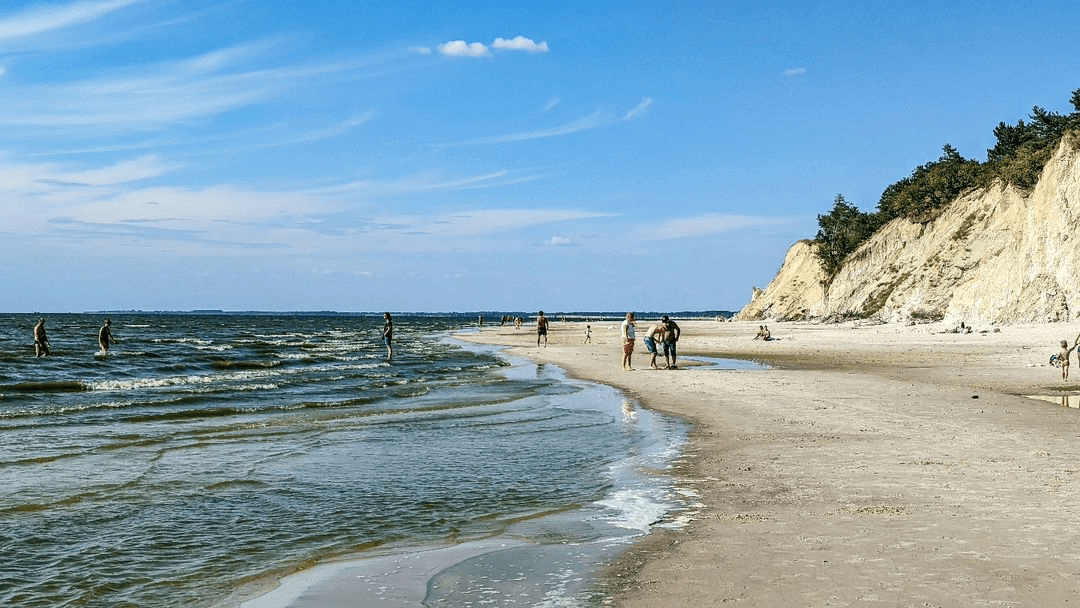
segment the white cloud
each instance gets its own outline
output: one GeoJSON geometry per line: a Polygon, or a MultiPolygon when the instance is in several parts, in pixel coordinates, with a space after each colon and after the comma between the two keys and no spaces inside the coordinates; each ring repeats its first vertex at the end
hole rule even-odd
{"type": "Polygon", "coordinates": [[[484,57],[490,54],[487,46],[479,42],[467,43],[463,40],[455,40],[438,45],[437,50],[442,54],[447,56],[462,57],[484,57]]]}
{"type": "Polygon", "coordinates": [[[530,52],[537,53],[545,53],[549,51],[546,41],[537,43],[530,39],[520,35],[509,40],[499,37],[492,44],[492,48],[503,50],[509,50],[530,52]]]}
{"type": "Polygon", "coordinates": [[[121,184],[156,177],[179,168],[178,164],[165,162],[156,155],[148,155],[134,160],[121,162],[111,166],[102,168],[80,171],[59,172],[50,177],[38,179],[43,182],[54,182],[62,184],[96,186],[121,184]]]}
{"type": "Polygon", "coordinates": [[[554,96],[546,103],[542,109],[545,113],[550,111],[556,107],[561,103],[561,98],[557,96],[554,96]]]}
{"type": "Polygon", "coordinates": [[[429,223],[417,225],[415,229],[436,234],[466,236],[472,236],[525,228],[554,222],[600,218],[609,215],[596,212],[561,209],[492,209],[488,210],[467,211],[439,216],[429,223]]]}
{"type": "Polygon", "coordinates": [[[653,102],[652,98],[643,98],[639,104],[627,112],[624,116],[624,120],[632,120],[640,117],[646,114],[649,108],[652,106],[653,102]]]}
{"type": "Polygon", "coordinates": [[[782,218],[739,215],[733,214],[706,214],[706,215],[668,220],[646,230],[639,231],[639,236],[644,240],[664,240],[701,237],[739,230],[784,224],[791,220],[782,218]]]}
{"type": "Polygon", "coordinates": [[[52,4],[31,8],[20,13],[0,18],[0,43],[11,40],[33,36],[97,20],[108,14],[143,0],[106,0],[104,1],[81,1],[60,5],[52,4]]]}
{"type": "Polygon", "coordinates": [[[568,246],[573,244],[572,240],[566,237],[558,235],[554,235],[544,243],[551,246],[568,246]]]}
{"type": "Polygon", "coordinates": [[[802,67],[798,67],[794,68],[785,69],[782,73],[786,76],[797,76],[805,74],[807,72],[806,68],[802,67]]]}
{"type": "Polygon", "coordinates": [[[549,128],[508,134],[476,139],[448,145],[482,145],[525,141],[567,135],[628,121],[644,116],[653,103],[652,98],[644,98],[639,104],[624,114],[621,119],[607,112],[598,111],[576,120],[549,128]]]}

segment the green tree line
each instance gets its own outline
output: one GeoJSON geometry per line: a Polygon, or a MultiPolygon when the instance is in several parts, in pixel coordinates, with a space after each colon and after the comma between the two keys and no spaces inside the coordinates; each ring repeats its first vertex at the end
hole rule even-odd
{"type": "Polygon", "coordinates": [[[837,194],[830,212],[818,216],[819,229],[814,240],[818,244],[817,255],[829,282],[842,267],[845,258],[885,224],[894,219],[902,217],[914,222],[927,222],[936,218],[948,204],[971,189],[988,188],[997,180],[1027,191],[1034,188],[1045,165],[1064,136],[1071,131],[1080,131],[1080,89],[1076,89],[1069,98],[1074,110],[1071,114],[1058,114],[1035,105],[1027,121],[1021,119],[1014,126],[1001,121],[994,130],[996,144],[988,150],[985,162],[964,158],[951,144],[945,144],[940,158],[915,168],[910,175],[887,187],[882,193],[875,212],[863,212],[837,194]]]}

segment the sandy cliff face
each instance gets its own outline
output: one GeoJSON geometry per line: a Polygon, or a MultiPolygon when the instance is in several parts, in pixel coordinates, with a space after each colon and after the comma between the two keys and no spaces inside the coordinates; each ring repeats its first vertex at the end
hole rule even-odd
{"type": "Polygon", "coordinates": [[[923,225],[898,218],[884,227],[852,254],[827,288],[811,242],[801,241],[790,249],[781,269],[764,291],[755,290],[755,298],[736,315],[739,320],[777,320],[873,317],[883,321],[930,320],[974,324],[1064,321],[1080,317],[1080,154],[1064,141],[1047,164],[1035,189],[1026,196],[1012,188],[998,187],[968,194],[953,202],[940,217],[923,225]]]}

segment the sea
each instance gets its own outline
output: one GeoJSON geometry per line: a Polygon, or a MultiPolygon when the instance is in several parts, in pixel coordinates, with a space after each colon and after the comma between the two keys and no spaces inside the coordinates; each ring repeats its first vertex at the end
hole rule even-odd
{"type": "Polygon", "coordinates": [[[689,432],[686,423],[645,409],[617,389],[568,378],[561,368],[511,357],[498,348],[467,343],[455,336],[478,329],[475,315],[396,315],[393,361],[381,341],[382,314],[119,313],[0,315],[0,605],[15,607],[277,607],[335,605],[310,596],[346,579],[369,584],[342,590],[350,606],[598,606],[603,600],[596,577],[630,542],[658,526],[679,527],[694,506],[694,497],[670,473],[689,432]],[[45,318],[52,354],[35,358],[32,330],[39,317],[45,318]],[[98,352],[97,331],[108,316],[116,342],[107,354],[98,352]],[[424,559],[423,576],[393,577],[409,559],[424,559]]]}

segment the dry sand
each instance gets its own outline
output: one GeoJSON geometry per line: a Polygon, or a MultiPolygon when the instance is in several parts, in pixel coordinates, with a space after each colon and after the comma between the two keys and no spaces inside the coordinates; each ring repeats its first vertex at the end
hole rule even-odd
{"type": "Polygon", "coordinates": [[[1074,381],[1064,382],[1048,361],[1062,338],[1072,340],[1079,328],[1068,324],[976,328],[972,334],[943,333],[944,326],[769,324],[776,341],[753,341],[759,324],[681,321],[680,356],[750,358],[774,366],[765,371],[724,371],[696,368],[682,359],[678,370],[650,370],[640,337],[650,322],[639,319],[633,372],[621,371],[617,322],[592,322],[593,344],[582,344],[585,324],[553,321],[547,348],[536,348],[535,328],[487,327],[465,339],[511,346],[511,353],[563,366],[571,375],[623,388],[647,407],[684,418],[694,424],[685,455],[676,470],[699,494],[703,508],[683,531],[659,530],[647,536],[607,573],[608,604],[628,608],[727,606],[1063,606],[1080,604],[1080,424],[1079,397],[1063,408],[1061,395],[1080,395],[1080,364],[1073,362],[1074,381]],[[1023,395],[1050,395],[1050,402],[1023,395]]]}

